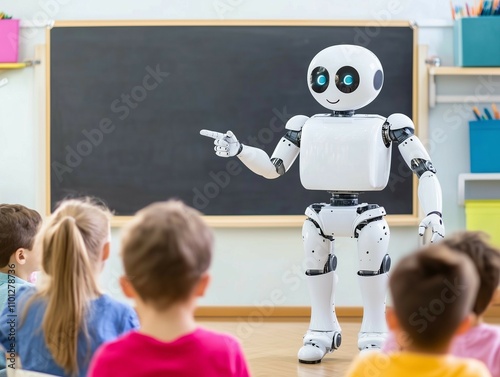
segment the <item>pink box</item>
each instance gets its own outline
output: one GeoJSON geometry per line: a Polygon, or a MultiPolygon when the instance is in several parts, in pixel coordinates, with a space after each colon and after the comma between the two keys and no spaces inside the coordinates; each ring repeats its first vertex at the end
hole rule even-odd
{"type": "Polygon", "coordinates": [[[16,19],[2,19],[0,22],[0,62],[12,63],[13,62],[18,62],[19,44],[19,24],[20,20],[16,19]]]}

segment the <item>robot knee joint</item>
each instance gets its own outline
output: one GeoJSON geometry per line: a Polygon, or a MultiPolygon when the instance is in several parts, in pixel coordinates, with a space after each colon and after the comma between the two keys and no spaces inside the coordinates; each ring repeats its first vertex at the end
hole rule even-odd
{"type": "Polygon", "coordinates": [[[386,254],[383,259],[379,270],[379,274],[381,274],[389,272],[391,265],[391,259],[389,255],[387,254],[386,254]]]}
{"type": "Polygon", "coordinates": [[[390,257],[387,253],[383,258],[380,267],[378,271],[372,271],[362,270],[358,271],[358,275],[361,276],[374,276],[383,274],[389,272],[391,265],[391,259],[390,257]]]}
{"type": "Polygon", "coordinates": [[[335,271],[337,267],[337,259],[336,255],[329,254],[331,255],[328,256],[328,260],[326,264],[325,263],[324,272],[327,273],[333,271],[335,271]]]}
{"type": "Polygon", "coordinates": [[[306,271],[306,275],[311,276],[320,275],[328,273],[336,270],[337,266],[337,259],[336,255],[334,255],[330,254],[329,256],[328,254],[328,259],[323,269],[322,270],[318,269],[309,269],[306,271]]]}

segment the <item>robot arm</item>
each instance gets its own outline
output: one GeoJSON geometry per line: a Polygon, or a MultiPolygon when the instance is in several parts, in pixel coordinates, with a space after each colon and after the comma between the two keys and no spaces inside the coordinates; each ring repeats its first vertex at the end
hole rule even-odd
{"type": "Polygon", "coordinates": [[[282,175],[288,170],[295,160],[299,153],[300,147],[300,132],[304,124],[308,117],[299,115],[291,118],[287,123],[285,128],[289,131],[282,137],[273,154],[270,159],[266,152],[261,149],[241,144],[230,130],[225,134],[205,130],[199,131],[202,135],[214,138],[215,149],[217,156],[226,157],[237,156],[250,170],[257,174],[269,179],[273,179],[282,175]]]}
{"type": "Polygon", "coordinates": [[[389,123],[388,134],[389,139],[398,143],[398,147],[401,154],[407,164],[419,179],[418,193],[420,204],[426,216],[419,225],[419,234],[423,235],[426,228],[431,227],[432,231],[432,235],[431,242],[435,242],[444,237],[445,231],[442,219],[442,190],[438,179],[436,175],[436,171],[425,148],[417,136],[414,135],[414,125],[410,118],[402,114],[393,114],[386,120],[389,123]]]}

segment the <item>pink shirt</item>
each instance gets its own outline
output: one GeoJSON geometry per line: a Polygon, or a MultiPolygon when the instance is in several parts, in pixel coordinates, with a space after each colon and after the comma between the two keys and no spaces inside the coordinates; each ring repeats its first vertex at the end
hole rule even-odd
{"type": "MultiPolygon", "coordinates": [[[[482,361],[487,367],[493,377],[500,377],[500,327],[487,324],[480,324],[473,327],[463,334],[456,337],[453,341],[450,349],[450,353],[456,356],[476,359],[482,361]]],[[[394,335],[390,334],[382,348],[382,351],[387,353],[399,350],[399,346],[396,341],[394,335]]]]}
{"type": "Polygon", "coordinates": [[[103,345],[96,353],[91,363],[89,377],[108,377],[112,376],[129,377],[169,377],[200,377],[248,377],[249,373],[245,359],[239,343],[236,339],[229,335],[218,333],[198,327],[194,332],[183,336],[171,342],[164,342],[138,332],[132,332],[112,342],[103,345]]]}

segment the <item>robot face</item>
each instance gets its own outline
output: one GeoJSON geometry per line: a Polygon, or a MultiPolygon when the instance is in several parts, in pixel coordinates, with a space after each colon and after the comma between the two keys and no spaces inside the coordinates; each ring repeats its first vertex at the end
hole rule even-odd
{"type": "Polygon", "coordinates": [[[353,45],[339,45],[329,47],[319,52],[310,63],[308,70],[308,86],[313,97],[323,106],[331,110],[338,111],[356,110],[367,105],[376,98],[383,85],[383,71],[380,61],[372,52],[365,48],[353,45]]]}

